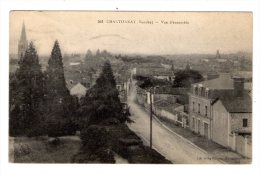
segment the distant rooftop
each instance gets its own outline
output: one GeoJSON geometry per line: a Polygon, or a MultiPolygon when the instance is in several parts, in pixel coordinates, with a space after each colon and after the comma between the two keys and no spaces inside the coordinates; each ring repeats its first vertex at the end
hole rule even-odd
{"type": "MultiPolygon", "coordinates": [[[[217,89],[221,90],[226,89],[230,89],[230,90],[234,89],[233,82],[234,84],[234,82],[231,75],[227,73],[221,73],[219,77],[215,79],[209,80],[208,80],[201,82],[193,84],[194,85],[198,85],[200,84],[205,87],[211,89],[217,89]]],[[[250,90],[252,89],[252,83],[244,83],[244,88],[250,90]]]]}
{"type": "Polygon", "coordinates": [[[155,93],[158,94],[164,94],[179,95],[183,95],[187,94],[187,93],[189,90],[189,88],[174,88],[171,86],[159,86],[155,88],[155,93]]]}
{"type": "Polygon", "coordinates": [[[76,85],[71,88],[70,93],[71,95],[79,97],[79,98],[85,96],[87,89],[87,88],[80,83],[77,83],[76,85]]]}
{"type": "Polygon", "coordinates": [[[175,109],[182,106],[185,106],[178,103],[171,103],[170,101],[163,99],[161,100],[155,101],[154,105],[159,108],[174,114],[177,113],[178,113],[175,109]]]}
{"type": "Polygon", "coordinates": [[[232,74],[235,76],[244,77],[242,78],[248,79],[252,79],[252,75],[253,77],[252,72],[253,71],[239,71],[235,73],[232,74]]]}

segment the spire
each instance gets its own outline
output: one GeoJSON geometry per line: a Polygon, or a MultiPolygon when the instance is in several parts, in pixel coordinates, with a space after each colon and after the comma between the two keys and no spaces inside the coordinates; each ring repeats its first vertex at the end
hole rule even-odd
{"type": "Polygon", "coordinates": [[[24,21],[23,23],[20,39],[18,45],[18,58],[21,58],[22,54],[23,56],[25,52],[28,47],[28,42],[26,37],[26,33],[24,21]]]}
{"type": "Polygon", "coordinates": [[[21,33],[20,42],[27,41],[26,34],[24,21],[23,23],[22,29],[21,33]]]}
{"type": "Polygon", "coordinates": [[[221,55],[220,57],[220,53],[218,49],[217,51],[216,56],[217,59],[220,59],[221,55]]]}

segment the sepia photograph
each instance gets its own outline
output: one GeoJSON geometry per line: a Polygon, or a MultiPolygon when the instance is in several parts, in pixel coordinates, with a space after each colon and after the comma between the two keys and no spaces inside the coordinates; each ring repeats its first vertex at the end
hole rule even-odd
{"type": "Polygon", "coordinates": [[[72,164],[188,164],[251,164],[254,150],[252,146],[253,136],[252,98],[253,94],[253,12],[220,12],[214,11],[208,12],[198,11],[194,12],[162,11],[61,11],[14,10],[9,12],[9,130],[8,144],[9,163],[72,164]]]}

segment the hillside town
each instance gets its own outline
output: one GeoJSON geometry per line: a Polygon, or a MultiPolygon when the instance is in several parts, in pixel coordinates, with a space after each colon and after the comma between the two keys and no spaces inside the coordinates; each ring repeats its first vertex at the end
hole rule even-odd
{"type": "MultiPolygon", "coordinates": [[[[252,162],[252,54],[247,52],[227,53],[222,53],[220,47],[210,54],[156,55],[119,54],[100,48],[96,50],[86,49],[86,54],[72,53],[63,54],[59,42],[55,40],[51,56],[37,55],[37,51],[30,39],[30,33],[26,29],[26,23],[22,24],[17,55],[10,55],[10,120],[9,125],[10,141],[15,145],[9,149],[10,161],[21,163],[49,162],[66,163],[141,163],[213,164],[247,164],[252,162]],[[47,157],[42,160],[32,158],[35,148],[30,146],[30,141],[37,143],[41,139],[36,137],[41,137],[47,144],[48,148],[61,148],[71,143],[79,149],[73,151],[70,158],[65,160],[51,160],[47,157]],[[29,71],[27,65],[33,67],[30,72],[34,73],[29,84],[23,82],[29,71]],[[33,119],[27,121],[27,115],[33,115],[33,119]],[[34,96],[27,94],[29,88],[34,96]],[[39,101],[38,96],[42,96],[44,101],[39,101]]],[[[54,151],[48,150],[54,156],[54,151]]]]}

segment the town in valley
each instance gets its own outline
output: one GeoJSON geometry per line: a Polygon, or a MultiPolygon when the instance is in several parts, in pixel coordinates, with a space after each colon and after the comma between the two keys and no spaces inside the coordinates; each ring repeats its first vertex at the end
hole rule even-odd
{"type": "MultiPolygon", "coordinates": [[[[15,52],[10,52],[9,97],[9,161],[15,163],[95,163],[190,164],[250,164],[252,159],[252,52],[241,50],[230,52],[222,51],[222,47],[216,47],[212,52],[180,53],[139,53],[109,50],[106,46],[98,45],[94,48],[86,48],[84,52],[66,51],[65,45],[68,41],[53,40],[50,51],[45,54],[40,54],[41,46],[38,41],[33,27],[28,20],[20,21],[17,25],[19,29],[15,42],[15,52]]],[[[93,37],[87,42],[91,42],[104,37],[109,37],[128,41],[125,37],[118,34],[103,35],[93,37]]],[[[164,46],[160,45],[158,49],[164,46]]]]}

